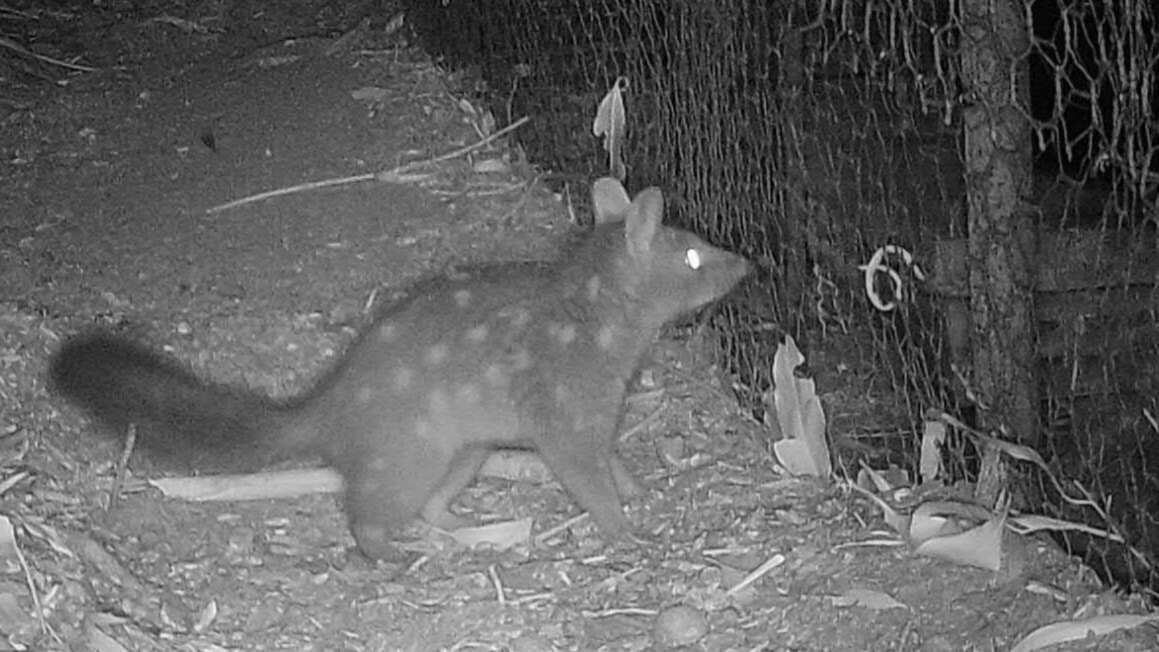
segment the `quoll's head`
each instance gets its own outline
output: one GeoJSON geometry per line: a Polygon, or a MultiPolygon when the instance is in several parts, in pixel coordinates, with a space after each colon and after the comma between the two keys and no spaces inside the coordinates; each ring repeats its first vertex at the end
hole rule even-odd
{"type": "Polygon", "coordinates": [[[593,203],[597,224],[623,221],[624,254],[618,261],[617,280],[625,292],[647,307],[650,318],[662,322],[721,298],[749,273],[751,265],[745,258],[709,244],[691,232],[663,225],[663,196],[658,188],[651,187],[641,191],[631,201],[620,183],[612,178],[600,178],[593,186],[593,203]]]}

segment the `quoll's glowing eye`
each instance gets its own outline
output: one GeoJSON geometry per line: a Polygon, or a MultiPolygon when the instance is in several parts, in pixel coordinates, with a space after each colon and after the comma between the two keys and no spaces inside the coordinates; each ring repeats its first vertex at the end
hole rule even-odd
{"type": "Polygon", "coordinates": [[[685,262],[688,267],[693,270],[698,270],[702,266],[702,262],[700,254],[698,250],[694,248],[688,248],[685,253],[685,262]]]}

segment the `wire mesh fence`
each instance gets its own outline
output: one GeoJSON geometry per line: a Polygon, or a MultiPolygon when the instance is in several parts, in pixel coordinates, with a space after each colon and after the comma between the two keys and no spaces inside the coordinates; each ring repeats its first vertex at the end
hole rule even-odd
{"type": "MultiPolygon", "coordinates": [[[[914,460],[922,415],[932,407],[968,417],[1004,400],[970,385],[1004,359],[977,353],[1014,333],[981,333],[979,289],[1009,274],[1025,292],[1029,327],[1030,422],[978,421],[1039,450],[1072,491],[1113,508],[1095,524],[1124,535],[1133,553],[1097,538],[1069,541],[1125,581],[1155,586],[1154,560],[1159,557],[1159,269],[1157,242],[1159,179],[1159,27],[1153,3],[1141,0],[1012,0],[998,3],[967,0],[842,0],[772,3],[762,0],[498,0],[485,2],[410,0],[407,14],[431,52],[476,73],[478,92],[502,122],[532,115],[535,125],[520,140],[553,184],[579,184],[606,173],[606,158],[590,128],[599,99],[621,77],[628,79],[626,160],[630,187],[664,186],[673,218],[760,262],[761,274],[746,296],[715,317],[739,399],[758,412],[770,382],[774,324],[821,349],[830,339],[854,338],[871,371],[864,380],[890,398],[879,403],[900,435],[887,442],[894,459],[914,460]],[[885,244],[905,248],[932,274],[923,284],[899,256],[887,256],[908,289],[895,311],[876,311],[866,297],[865,262],[885,244]],[[978,154],[988,146],[1012,155],[1006,168],[978,154]],[[996,247],[1015,247],[1025,256],[994,256],[996,247]],[[996,239],[978,239],[984,226],[996,239]]],[[[1032,471],[1013,467],[1027,509],[1088,521],[1092,510],[1073,506],[1032,471]]],[[[975,480],[980,469],[962,454],[954,467],[960,478],[975,480]]],[[[869,285],[892,296],[889,278],[869,285]]]]}

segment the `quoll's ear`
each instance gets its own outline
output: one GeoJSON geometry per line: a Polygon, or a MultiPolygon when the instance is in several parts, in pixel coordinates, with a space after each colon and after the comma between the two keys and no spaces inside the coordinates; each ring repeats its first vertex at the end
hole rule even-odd
{"type": "Polygon", "coordinates": [[[661,191],[655,187],[649,187],[636,195],[629,208],[625,228],[625,234],[629,250],[634,253],[647,252],[661,224],[663,215],[663,197],[661,191]]]}
{"type": "Polygon", "coordinates": [[[628,211],[631,204],[628,194],[618,180],[610,177],[604,177],[595,181],[592,187],[592,197],[596,224],[601,224],[622,221],[628,211]]]}

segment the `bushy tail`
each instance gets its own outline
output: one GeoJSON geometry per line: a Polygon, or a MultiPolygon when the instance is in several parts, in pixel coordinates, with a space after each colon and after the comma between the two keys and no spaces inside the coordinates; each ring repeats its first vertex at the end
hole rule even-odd
{"type": "Polygon", "coordinates": [[[53,358],[50,368],[51,388],[91,413],[114,436],[121,436],[130,423],[137,425],[137,446],[168,463],[183,465],[187,470],[240,471],[256,469],[308,446],[313,435],[305,430],[295,409],[258,394],[207,383],[174,360],[126,339],[105,333],[96,333],[69,340],[53,358]]]}

